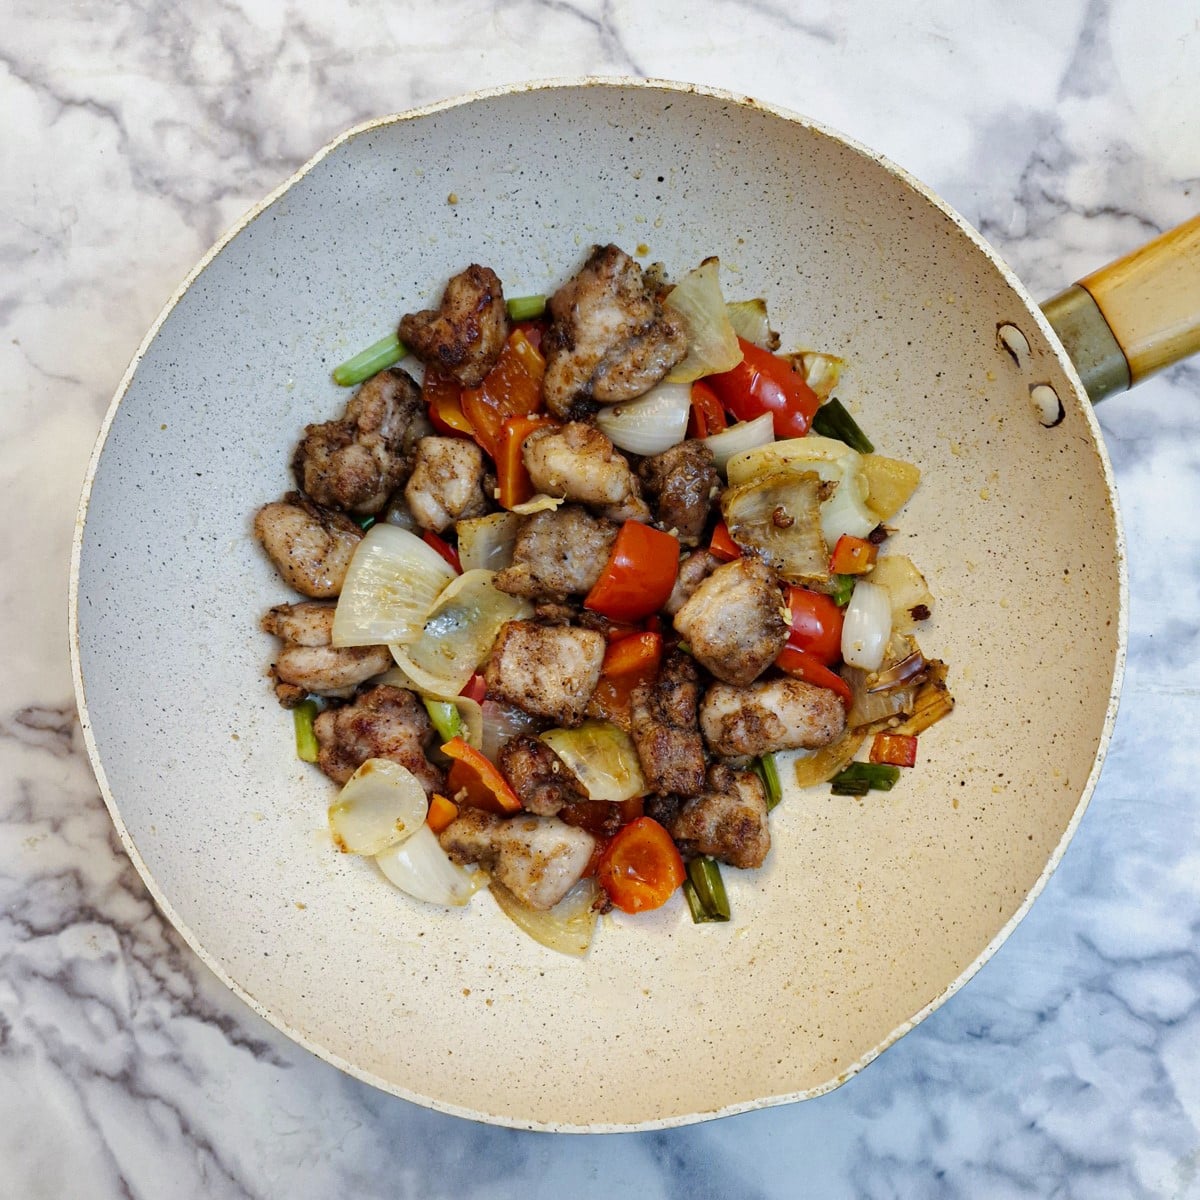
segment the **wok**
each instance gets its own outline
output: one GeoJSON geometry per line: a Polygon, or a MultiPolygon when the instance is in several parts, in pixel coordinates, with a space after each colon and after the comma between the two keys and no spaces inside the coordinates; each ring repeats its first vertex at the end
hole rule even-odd
{"type": "Polygon", "coordinates": [[[1197,224],[1050,306],[1080,364],[1073,367],[1041,310],[977,234],[933,194],[881,158],[806,120],[733,95],[675,84],[624,80],[514,87],[373,122],[341,136],[240,222],[196,268],[148,333],[110,407],[87,475],[74,550],[71,609],[74,674],[88,751],[123,844],[160,906],[203,960],[247,1003],[299,1043],[370,1084],[440,1110],[523,1128],[601,1131],[674,1125],[813,1096],[837,1086],[954,993],[1011,932],[1062,856],[1094,788],[1115,715],[1125,642],[1125,556],[1109,464],[1079,371],[1099,394],[1197,348],[1197,224]],[[850,360],[840,393],[884,453],[919,463],[924,477],[892,545],[924,568],[939,606],[922,646],[948,662],[957,711],[921,738],[921,763],[894,791],[859,800],[794,789],[772,816],[774,848],[763,871],[727,874],[735,916],[731,925],[694,926],[678,899],[652,916],[609,921],[584,961],[557,956],[522,935],[484,894],[463,912],[432,911],[397,894],[365,862],[333,852],[324,819],[332,785],[295,758],[290,728],[263,677],[274,643],[256,629],[262,610],[290,597],[250,535],[250,514],[289,487],[287,462],[302,425],[337,415],[347,397],[329,381],[330,367],[437,297],[447,277],[473,260],[494,266],[510,295],[552,291],[596,243],[613,241],[677,273],[719,254],[728,297],[765,296],[786,346],[824,348],[850,360]],[[1124,355],[1097,316],[1095,296],[1126,343],[1124,355]]]}

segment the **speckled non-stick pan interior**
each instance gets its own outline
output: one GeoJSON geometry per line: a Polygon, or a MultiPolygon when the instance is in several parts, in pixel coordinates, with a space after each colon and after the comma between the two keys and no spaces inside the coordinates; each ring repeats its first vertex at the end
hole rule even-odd
{"type": "Polygon", "coordinates": [[[1087,800],[1110,729],[1123,648],[1123,557],[1109,474],[1093,418],[1025,292],[960,220],[895,169],[811,124],[724,95],[628,82],[518,89],[381,122],[340,140],[255,213],[191,278],[148,339],[113,408],[89,478],[75,574],[76,661],[88,743],[122,839],[160,902],[202,957],[263,1015],[317,1053],[385,1089],[442,1109],[521,1126],[600,1129],[679,1123],[817,1093],[836,1085],[955,989],[989,954],[1054,866],[1087,800]],[[586,960],[559,957],[523,936],[483,894],[465,911],[430,910],[399,895],[366,863],[333,851],[324,819],[332,785],[295,758],[290,722],[263,679],[274,645],[256,626],[262,610],[291,597],[250,536],[251,513],[289,487],[289,454],[304,423],[333,417],[347,399],[328,379],[332,365],[394,327],[399,314],[435,300],[448,276],[474,260],[494,266],[512,295],[551,291],[597,242],[612,241],[675,274],[718,254],[728,298],[764,296],[786,346],[829,349],[850,361],[840,393],[883,452],[917,462],[925,475],[892,544],[924,568],[939,603],[923,647],[948,661],[957,712],[920,739],[921,761],[892,792],[840,799],[823,788],[789,794],[772,816],[774,848],[763,871],[727,874],[736,918],[728,925],[694,926],[679,898],[649,917],[605,921],[586,960]],[[1044,382],[1062,397],[1065,419],[1044,428],[1028,392],[1044,382]],[[1031,349],[1014,358],[996,336],[1004,322],[1020,328],[1031,349]]]}

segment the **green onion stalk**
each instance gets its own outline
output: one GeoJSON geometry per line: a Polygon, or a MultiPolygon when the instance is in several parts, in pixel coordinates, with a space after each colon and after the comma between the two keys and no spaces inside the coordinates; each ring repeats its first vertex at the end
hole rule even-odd
{"type": "Polygon", "coordinates": [[[407,348],[400,341],[397,334],[393,333],[373,344],[336,367],[332,373],[334,382],[343,387],[353,386],[402,360],[408,353],[407,348]]]}

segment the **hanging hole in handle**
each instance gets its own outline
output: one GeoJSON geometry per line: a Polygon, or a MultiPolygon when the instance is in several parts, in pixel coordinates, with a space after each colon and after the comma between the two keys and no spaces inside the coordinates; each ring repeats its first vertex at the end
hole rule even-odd
{"type": "Polygon", "coordinates": [[[1053,428],[1062,422],[1065,416],[1065,410],[1057,391],[1047,383],[1033,385],[1028,391],[1039,422],[1044,428],[1053,428]]]}

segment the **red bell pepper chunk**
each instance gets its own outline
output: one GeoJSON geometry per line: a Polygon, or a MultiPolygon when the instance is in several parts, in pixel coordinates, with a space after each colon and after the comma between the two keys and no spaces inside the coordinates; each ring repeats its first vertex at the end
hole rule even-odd
{"type": "Polygon", "coordinates": [[[486,697],[486,684],[482,674],[475,672],[460,693],[462,697],[472,700],[481,705],[486,697]]]}
{"type": "Polygon", "coordinates": [[[422,540],[439,554],[458,574],[462,574],[462,568],[458,550],[432,531],[425,531],[422,535],[422,540]]]}
{"type": "Polygon", "coordinates": [[[585,598],[584,606],[612,620],[633,623],[647,617],[661,609],[673,589],[677,575],[680,549],[678,540],[673,536],[636,521],[628,520],[622,525],[600,578],[585,598]]]}
{"type": "Polygon", "coordinates": [[[847,711],[853,706],[853,695],[849,684],[840,676],[805,651],[786,647],[775,660],[775,666],[786,673],[809,683],[832,690],[840,696],[847,711]]]}
{"type": "Polygon", "coordinates": [[[616,834],[621,827],[644,815],[644,798],[639,796],[624,801],[616,802],[584,800],[571,802],[563,806],[556,815],[565,823],[588,831],[598,838],[607,839],[616,834]]]}
{"type": "Polygon", "coordinates": [[[695,380],[691,388],[691,406],[687,434],[688,438],[703,438],[724,430],[729,424],[721,402],[713,388],[703,380],[695,380]]]}
{"type": "Polygon", "coordinates": [[[628,728],[631,718],[632,693],[644,682],[651,682],[656,677],[661,660],[663,645],[662,634],[655,632],[643,632],[629,635],[609,643],[602,665],[600,678],[589,704],[589,711],[624,728],[628,728]]]}
{"type": "Polygon", "coordinates": [[[434,833],[440,833],[457,817],[459,809],[455,803],[439,793],[434,793],[430,799],[426,822],[434,833]]]}
{"type": "Polygon", "coordinates": [[[876,561],[878,547],[867,540],[843,533],[838,539],[831,557],[830,569],[832,573],[847,575],[860,575],[869,571],[876,561]]]}
{"type": "Polygon", "coordinates": [[[455,737],[442,746],[442,752],[453,760],[448,775],[448,784],[455,798],[467,805],[504,815],[522,811],[521,801],[495,765],[484,755],[460,737],[455,737]]]}
{"type": "Polygon", "coordinates": [[[497,459],[501,429],[506,418],[529,414],[540,408],[542,401],[542,381],[545,369],[545,360],[522,330],[516,329],[510,335],[497,361],[479,387],[463,389],[461,402],[463,411],[473,427],[476,441],[493,459],[497,459]]]}
{"type": "Polygon", "coordinates": [[[651,818],[643,816],[622,827],[601,855],[596,874],[597,880],[617,907],[628,913],[636,913],[661,907],[684,880],[686,873],[680,853],[667,830],[651,818]]]}
{"type": "Polygon", "coordinates": [[[821,401],[787,359],[775,355],[739,337],[744,356],[742,361],[730,371],[707,376],[705,380],[728,411],[739,421],[750,421],[769,411],[772,415],[776,438],[805,437],[821,401]]]}
{"type": "Polygon", "coordinates": [[[440,373],[435,367],[427,366],[422,386],[422,397],[427,409],[430,420],[439,433],[447,436],[460,435],[474,437],[475,430],[461,407],[462,387],[457,381],[440,373]]]}
{"type": "Polygon", "coordinates": [[[716,557],[726,562],[741,557],[742,553],[741,549],[732,538],[726,525],[723,521],[718,523],[714,529],[709,548],[711,553],[716,557]]]}
{"type": "Polygon", "coordinates": [[[884,731],[876,734],[869,755],[869,762],[887,764],[903,767],[911,767],[915,765],[917,749],[917,736],[884,731]]]}
{"type": "Polygon", "coordinates": [[[633,634],[612,642],[607,647],[601,669],[601,677],[616,678],[649,669],[656,672],[661,659],[663,639],[659,632],[643,632],[633,634]]]}
{"type": "Polygon", "coordinates": [[[788,604],[791,615],[791,629],[787,644],[790,648],[805,652],[826,667],[834,666],[841,657],[841,641],[844,613],[830,596],[797,586],[788,588],[788,604]]]}
{"type": "Polygon", "coordinates": [[[495,459],[500,506],[510,509],[530,499],[535,492],[522,456],[522,449],[525,439],[533,430],[542,426],[557,424],[551,417],[544,415],[520,415],[505,418],[500,428],[497,453],[495,459]]]}

